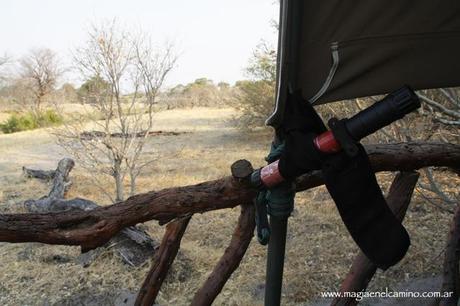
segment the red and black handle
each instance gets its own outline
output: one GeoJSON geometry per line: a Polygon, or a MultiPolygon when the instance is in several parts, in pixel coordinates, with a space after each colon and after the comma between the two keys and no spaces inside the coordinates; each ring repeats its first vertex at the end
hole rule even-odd
{"type": "MultiPolygon", "coordinates": [[[[369,135],[401,118],[420,107],[420,101],[417,95],[410,87],[405,86],[391,93],[381,100],[364,110],[349,119],[337,120],[332,121],[332,129],[317,136],[313,141],[316,149],[322,153],[328,154],[337,153],[343,149],[347,150],[346,138],[356,142],[369,135]],[[342,128],[340,131],[334,129],[335,123],[339,123],[342,128]]],[[[270,188],[284,181],[278,167],[279,159],[253,173],[251,180],[254,185],[270,188]]]]}

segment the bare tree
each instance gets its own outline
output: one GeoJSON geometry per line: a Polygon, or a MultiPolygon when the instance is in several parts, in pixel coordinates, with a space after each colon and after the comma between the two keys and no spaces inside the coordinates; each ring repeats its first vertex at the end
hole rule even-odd
{"type": "Polygon", "coordinates": [[[5,65],[10,62],[11,59],[10,56],[9,57],[6,53],[2,56],[0,56],[0,67],[4,66],[5,65]]]}
{"type": "MultiPolygon", "coordinates": [[[[146,34],[134,35],[119,27],[115,21],[98,26],[93,25],[88,34],[89,38],[86,45],[76,50],[74,57],[78,70],[87,78],[95,78],[101,80],[108,85],[105,90],[92,91],[92,104],[88,105],[92,120],[90,124],[85,123],[81,120],[76,121],[57,132],[59,143],[69,150],[92,175],[95,171],[112,177],[115,184],[115,197],[110,196],[109,192],[99,182],[99,185],[113,201],[121,201],[125,198],[124,185],[125,177],[129,176],[130,195],[135,193],[136,180],[144,167],[153,161],[141,161],[141,156],[153,124],[154,105],[160,88],[176,61],[176,57],[170,44],[160,49],[154,47],[146,34]]],[[[100,181],[94,176],[96,182],[100,181]]]]}
{"type": "MultiPolygon", "coordinates": [[[[460,123],[460,93],[458,88],[442,88],[434,90],[428,90],[420,91],[418,94],[423,102],[422,114],[432,122],[432,133],[433,137],[437,138],[444,142],[458,143],[460,139],[460,133],[459,129],[460,123]]],[[[440,178],[443,173],[443,169],[438,169],[431,167],[423,169],[426,183],[419,182],[419,191],[428,202],[433,202],[431,198],[426,193],[434,194],[436,198],[445,204],[455,205],[460,203],[460,195],[456,186],[449,190],[443,187],[447,184],[440,184],[440,178]]]]}
{"type": "MultiPolygon", "coordinates": [[[[451,88],[447,89],[439,88],[440,89],[422,90],[417,93],[423,103],[418,116],[413,115],[392,124],[375,135],[378,141],[395,142],[403,142],[417,140],[429,141],[430,140],[439,141],[447,143],[458,143],[460,136],[458,127],[460,124],[460,101],[457,89],[451,88]]],[[[452,182],[445,178],[447,174],[445,170],[432,167],[423,168],[422,174],[422,178],[417,184],[417,191],[420,196],[427,201],[434,204],[442,209],[447,209],[453,211],[452,206],[460,202],[460,195],[457,188],[452,186],[452,182]]]]}
{"type": "Polygon", "coordinates": [[[20,75],[23,79],[27,80],[30,85],[34,100],[33,103],[34,111],[39,112],[46,96],[54,90],[58,78],[62,72],[59,68],[59,66],[56,54],[50,49],[42,48],[44,49],[34,49],[30,51],[28,55],[24,56],[19,62],[20,66],[20,75]]]}
{"type": "Polygon", "coordinates": [[[460,101],[458,89],[451,88],[443,89],[442,88],[436,91],[423,91],[419,93],[419,97],[425,102],[428,107],[429,111],[434,114],[434,120],[448,126],[460,126],[460,101]]]}
{"type": "Polygon", "coordinates": [[[7,54],[6,53],[2,56],[0,56],[0,86],[2,86],[6,79],[6,74],[5,67],[8,66],[9,63],[11,63],[11,57],[7,54]]]}

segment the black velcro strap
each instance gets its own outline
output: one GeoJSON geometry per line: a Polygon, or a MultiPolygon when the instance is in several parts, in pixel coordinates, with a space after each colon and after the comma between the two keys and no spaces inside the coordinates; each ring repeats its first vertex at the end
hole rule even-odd
{"type": "Polygon", "coordinates": [[[327,122],[332,131],[335,139],[338,141],[342,149],[348,156],[352,157],[358,154],[358,148],[356,144],[356,140],[351,137],[345,125],[345,120],[339,120],[336,118],[332,118],[327,122]]]}

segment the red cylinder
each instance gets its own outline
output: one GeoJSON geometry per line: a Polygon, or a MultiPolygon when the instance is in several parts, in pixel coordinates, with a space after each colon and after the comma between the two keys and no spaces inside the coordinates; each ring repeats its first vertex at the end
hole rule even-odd
{"type": "MultiPolygon", "coordinates": [[[[316,148],[320,151],[327,154],[335,153],[341,151],[341,146],[336,140],[332,132],[333,131],[327,131],[316,137],[313,141],[316,148]]],[[[284,181],[284,179],[280,173],[278,166],[279,160],[278,160],[264,167],[260,171],[260,178],[264,186],[269,188],[275,186],[284,181]]]]}
{"type": "Polygon", "coordinates": [[[263,184],[267,187],[271,187],[275,186],[284,181],[284,179],[280,174],[278,166],[279,160],[276,160],[276,161],[262,168],[260,172],[260,178],[263,184]]]}
{"type": "Polygon", "coordinates": [[[341,146],[340,145],[336,140],[332,131],[327,131],[317,136],[314,140],[314,144],[316,148],[320,151],[324,153],[335,153],[340,151],[341,150],[341,146]]]}

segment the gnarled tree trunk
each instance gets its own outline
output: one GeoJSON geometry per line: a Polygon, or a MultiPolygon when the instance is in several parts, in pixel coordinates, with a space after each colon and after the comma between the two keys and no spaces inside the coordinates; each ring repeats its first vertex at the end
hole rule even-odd
{"type": "MultiPolygon", "coordinates": [[[[53,173],[53,181],[51,189],[48,195],[36,200],[27,200],[24,204],[25,208],[30,212],[39,213],[73,211],[90,211],[101,206],[89,200],[78,198],[70,200],[64,200],[66,190],[70,186],[69,175],[74,166],[74,161],[68,158],[64,158],[59,162],[56,170],[51,171],[33,170],[32,174],[36,174],[32,177],[43,179],[43,175],[37,175],[37,173],[53,173]]],[[[124,262],[132,266],[139,266],[154,255],[157,244],[147,233],[138,227],[134,226],[130,226],[123,229],[112,238],[105,246],[111,246],[118,254],[124,262]]],[[[82,254],[78,259],[81,264],[86,267],[101,253],[103,248],[99,248],[82,254]]]]}

